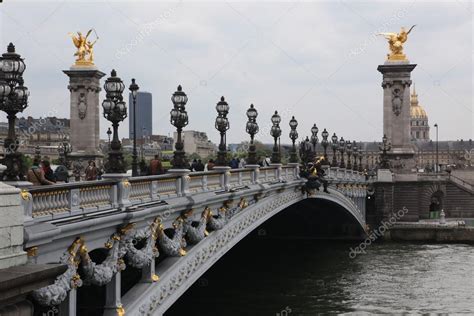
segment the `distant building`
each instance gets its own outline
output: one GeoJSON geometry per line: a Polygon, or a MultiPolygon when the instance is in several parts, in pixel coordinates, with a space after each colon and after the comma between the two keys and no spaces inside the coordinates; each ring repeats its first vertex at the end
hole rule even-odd
{"type": "Polygon", "coordinates": [[[429,133],[430,129],[428,122],[428,117],[426,112],[420,103],[419,105],[418,96],[414,87],[410,97],[410,133],[412,141],[429,141],[430,137],[429,133]]]}
{"type": "MultiPolygon", "coordinates": [[[[137,139],[142,139],[152,134],[152,113],[152,94],[148,92],[138,92],[136,102],[136,114],[137,118],[136,123],[136,129],[137,139]]],[[[134,109],[133,100],[131,94],[129,94],[129,108],[128,112],[129,124],[129,138],[133,140],[133,121],[134,109]]]]}
{"type": "MultiPolygon", "coordinates": [[[[208,138],[206,132],[192,131],[187,130],[182,132],[182,135],[184,143],[184,151],[188,154],[197,153],[200,157],[205,158],[216,153],[217,146],[211,142],[208,138]]],[[[174,137],[175,142],[177,138],[177,134],[175,131],[174,137]]],[[[174,143],[173,146],[174,149],[174,143]]]]}

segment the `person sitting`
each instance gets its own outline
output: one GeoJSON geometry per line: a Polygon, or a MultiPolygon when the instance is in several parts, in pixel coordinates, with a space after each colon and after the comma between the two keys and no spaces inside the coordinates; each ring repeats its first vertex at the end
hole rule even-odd
{"type": "Polygon", "coordinates": [[[54,173],[57,181],[68,183],[69,181],[69,174],[68,170],[65,166],[61,165],[60,165],[55,169],[54,173]]]}
{"type": "Polygon", "coordinates": [[[205,167],[200,158],[197,162],[196,169],[196,171],[204,171],[205,167]]]}
{"type": "Polygon", "coordinates": [[[209,171],[213,170],[213,169],[215,165],[214,160],[212,159],[210,159],[206,165],[205,169],[207,170],[205,171],[209,171]]]}
{"type": "Polygon", "coordinates": [[[51,181],[50,181],[45,178],[43,169],[40,167],[41,163],[39,159],[35,158],[33,161],[33,165],[32,166],[29,170],[27,174],[27,180],[33,184],[34,185],[51,185],[55,183],[51,181]]]}
{"type": "Polygon", "coordinates": [[[55,183],[57,181],[56,176],[53,171],[51,167],[50,163],[48,160],[44,160],[42,163],[42,167],[44,174],[45,179],[47,180],[55,183]]]}
{"type": "Polygon", "coordinates": [[[159,159],[159,155],[155,155],[154,160],[153,158],[150,162],[150,166],[149,171],[150,171],[150,175],[156,175],[163,174],[164,172],[162,164],[160,160],[159,159]]]}

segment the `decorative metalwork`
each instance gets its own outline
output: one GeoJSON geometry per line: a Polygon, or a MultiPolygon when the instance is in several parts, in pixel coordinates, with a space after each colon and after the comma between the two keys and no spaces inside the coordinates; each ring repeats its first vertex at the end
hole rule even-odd
{"type": "Polygon", "coordinates": [[[184,147],[184,143],[182,139],[182,130],[188,123],[188,116],[186,111],[185,106],[188,100],[187,96],[182,90],[181,84],[179,85],[176,92],[174,92],[171,98],[173,104],[173,108],[170,113],[170,121],[172,125],[176,127],[177,131],[177,138],[175,144],[175,149],[173,158],[172,163],[173,168],[180,169],[184,169],[188,168],[188,163],[185,156],[184,147]]]}
{"type": "Polygon", "coordinates": [[[322,164],[326,165],[330,165],[329,164],[327,153],[327,148],[329,143],[328,138],[329,134],[326,129],[325,127],[324,129],[321,135],[322,135],[323,138],[321,142],[322,145],[324,150],[324,160],[322,164]]]}
{"type": "Polygon", "coordinates": [[[358,156],[359,154],[357,145],[355,141],[354,140],[352,145],[353,161],[353,170],[358,170],[357,162],[358,160],[358,156]]]}
{"type": "Polygon", "coordinates": [[[313,161],[316,159],[317,155],[317,144],[319,140],[317,135],[319,131],[319,130],[315,123],[311,129],[311,141],[313,150],[312,153],[311,161],[313,161]]]}
{"type": "Polygon", "coordinates": [[[126,165],[123,156],[121,143],[118,136],[118,131],[119,123],[127,117],[127,111],[126,104],[123,100],[122,93],[125,87],[121,79],[117,75],[115,70],[112,70],[111,75],[106,81],[104,85],[104,88],[106,92],[106,99],[103,101],[102,106],[104,111],[103,116],[112,123],[113,131],[113,138],[110,144],[110,149],[107,161],[104,166],[107,173],[126,173],[126,165]]]}
{"type": "Polygon", "coordinates": [[[136,83],[134,77],[129,87],[129,89],[131,93],[133,104],[133,141],[132,162],[132,177],[134,177],[138,176],[138,167],[137,154],[136,133],[136,113],[137,113],[136,109],[137,103],[136,103],[139,87],[136,83]]]}
{"type": "Polygon", "coordinates": [[[379,145],[379,150],[382,151],[380,158],[379,167],[382,169],[390,169],[390,163],[389,161],[387,152],[391,150],[392,147],[390,142],[389,142],[387,137],[384,133],[384,135],[382,139],[382,144],[379,145]]]}
{"type": "Polygon", "coordinates": [[[341,137],[339,141],[339,145],[340,157],[340,163],[339,167],[341,168],[345,168],[344,157],[344,155],[346,143],[343,137],[341,137]]]}
{"type": "Polygon", "coordinates": [[[211,211],[209,207],[206,207],[202,213],[199,221],[193,221],[189,218],[192,216],[193,212],[191,209],[183,213],[182,217],[186,239],[189,244],[197,244],[209,234],[206,229],[207,225],[210,215],[211,211]]]}
{"type": "Polygon", "coordinates": [[[229,111],[229,105],[225,100],[223,95],[218,103],[217,102],[216,109],[218,115],[215,121],[215,127],[220,133],[220,142],[218,148],[218,152],[217,156],[216,165],[221,166],[227,166],[227,161],[226,132],[230,127],[227,115],[229,111]]]}
{"type": "Polygon", "coordinates": [[[251,104],[249,109],[248,109],[246,115],[247,113],[248,120],[246,124],[246,131],[250,136],[250,142],[248,152],[247,164],[252,165],[257,165],[256,148],[254,142],[254,136],[258,133],[259,129],[259,127],[256,121],[256,117],[258,116],[258,113],[253,104],[251,104]]]}
{"type": "Polygon", "coordinates": [[[331,138],[332,143],[331,144],[333,152],[332,164],[331,165],[332,167],[336,167],[338,166],[337,162],[337,158],[338,142],[338,138],[336,134],[335,132],[331,138]]]}
{"type": "Polygon", "coordinates": [[[346,142],[347,161],[346,169],[352,169],[351,159],[352,153],[352,144],[348,139],[346,142]]]}
{"type": "Polygon", "coordinates": [[[281,135],[281,130],[279,125],[281,121],[281,117],[279,116],[277,111],[271,116],[271,121],[273,125],[271,128],[270,133],[271,135],[274,139],[274,144],[271,158],[271,162],[274,163],[281,163],[281,157],[279,139],[281,135]]]}
{"type": "Polygon", "coordinates": [[[290,155],[290,162],[293,163],[297,163],[298,161],[297,152],[295,144],[296,139],[298,138],[298,134],[296,130],[298,124],[297,120],[293,116],[289,123],[290,127],[290,132],[289,136],[292,141],[292,149],[290,155]]]}
{"type": "Polygon", "coordinates": [[[0,58],[0,110],[4,111],[7,115],[8,125],[8,134],[4,141],[5,155],[1,162],[6,168],[0,178],[0,180],[14,181],[25,179],[26,167],[23,163],[22,154],[18,152],[19,142],[16,136],[15,129],[16,115],[24,110],[28,105],[29,90],[24,85],[24,81],[22,75],[26,67],[24,62],[20,55],[15,52],[15,47],[11,42],[7,48],[7,53],[2,54],[0,58]]]}

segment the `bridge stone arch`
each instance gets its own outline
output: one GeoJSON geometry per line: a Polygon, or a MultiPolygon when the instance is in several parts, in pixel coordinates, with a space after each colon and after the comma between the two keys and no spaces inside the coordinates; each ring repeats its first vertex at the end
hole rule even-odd
{"type": "Polygon", "coordinates": [[[151,287],[145,288],[139,285],[131,289],[122,299],[123,307],[132,315],[159,315],[163,313],[203,274],[209,269],[225,254],[249,234],[265,222],[286,209],[302,201],[319,200],[329,201],[343,208],[360,226],[363,231],[365,227],[364,212],[358,208],[358,204],[365,200],[365,195],[362,191],[354,192],[355,203],[338,190],[330,189],[330,194],[321,193],[308,197],[297,190],[284,191],[255,201],[239,213],[221,230],[212,233],[198,244],[189,249],[186,257],[173,258],[165,265],[156,268],[156,273],[161,276],[160,281],[151,287]]]}

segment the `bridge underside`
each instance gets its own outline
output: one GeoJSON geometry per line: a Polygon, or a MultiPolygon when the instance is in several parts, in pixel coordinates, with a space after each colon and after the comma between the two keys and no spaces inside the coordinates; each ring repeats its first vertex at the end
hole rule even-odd
{"type": "Polygon", "coordinates": [[[308,239],[361,239],[365,234],[364,230],[360,223],[356,220],[352,214],[339,204],[323,199],[313,198],[303,200],[289,207],[283,211],[277,214],[263,224],[257,229],[257,233],[261,236],[271,238],[292,238],[297,239],[301,238],[308,239]]]}
{"type": "Polygon", "coordinates": [[[162,277],[157,284],[139,283],[132,288],[122,297],[122,302],[125,309],[133,315],[160,315],[164,312],[204,273],[209,269],[228,251],[241,240],[254,230],[260,233],[283,237],[304,238],[361,238],[364,233],[364,221],[359,209],[347,198],[339,197],[341,203],[331,201],[338,193],[331,189],[332,195],[322,193],[313,198],[306,199],[298,190],[282,192],[265,198],[251,205],[239,213],[221,230],[212,232],[209,236],[193,247],[187,249],[188,253],[185,257],[172,257],[162,260],[156,268],[156,273],[162,277]],[[349,209],[346,205],[354,205],[349,209]]]}

